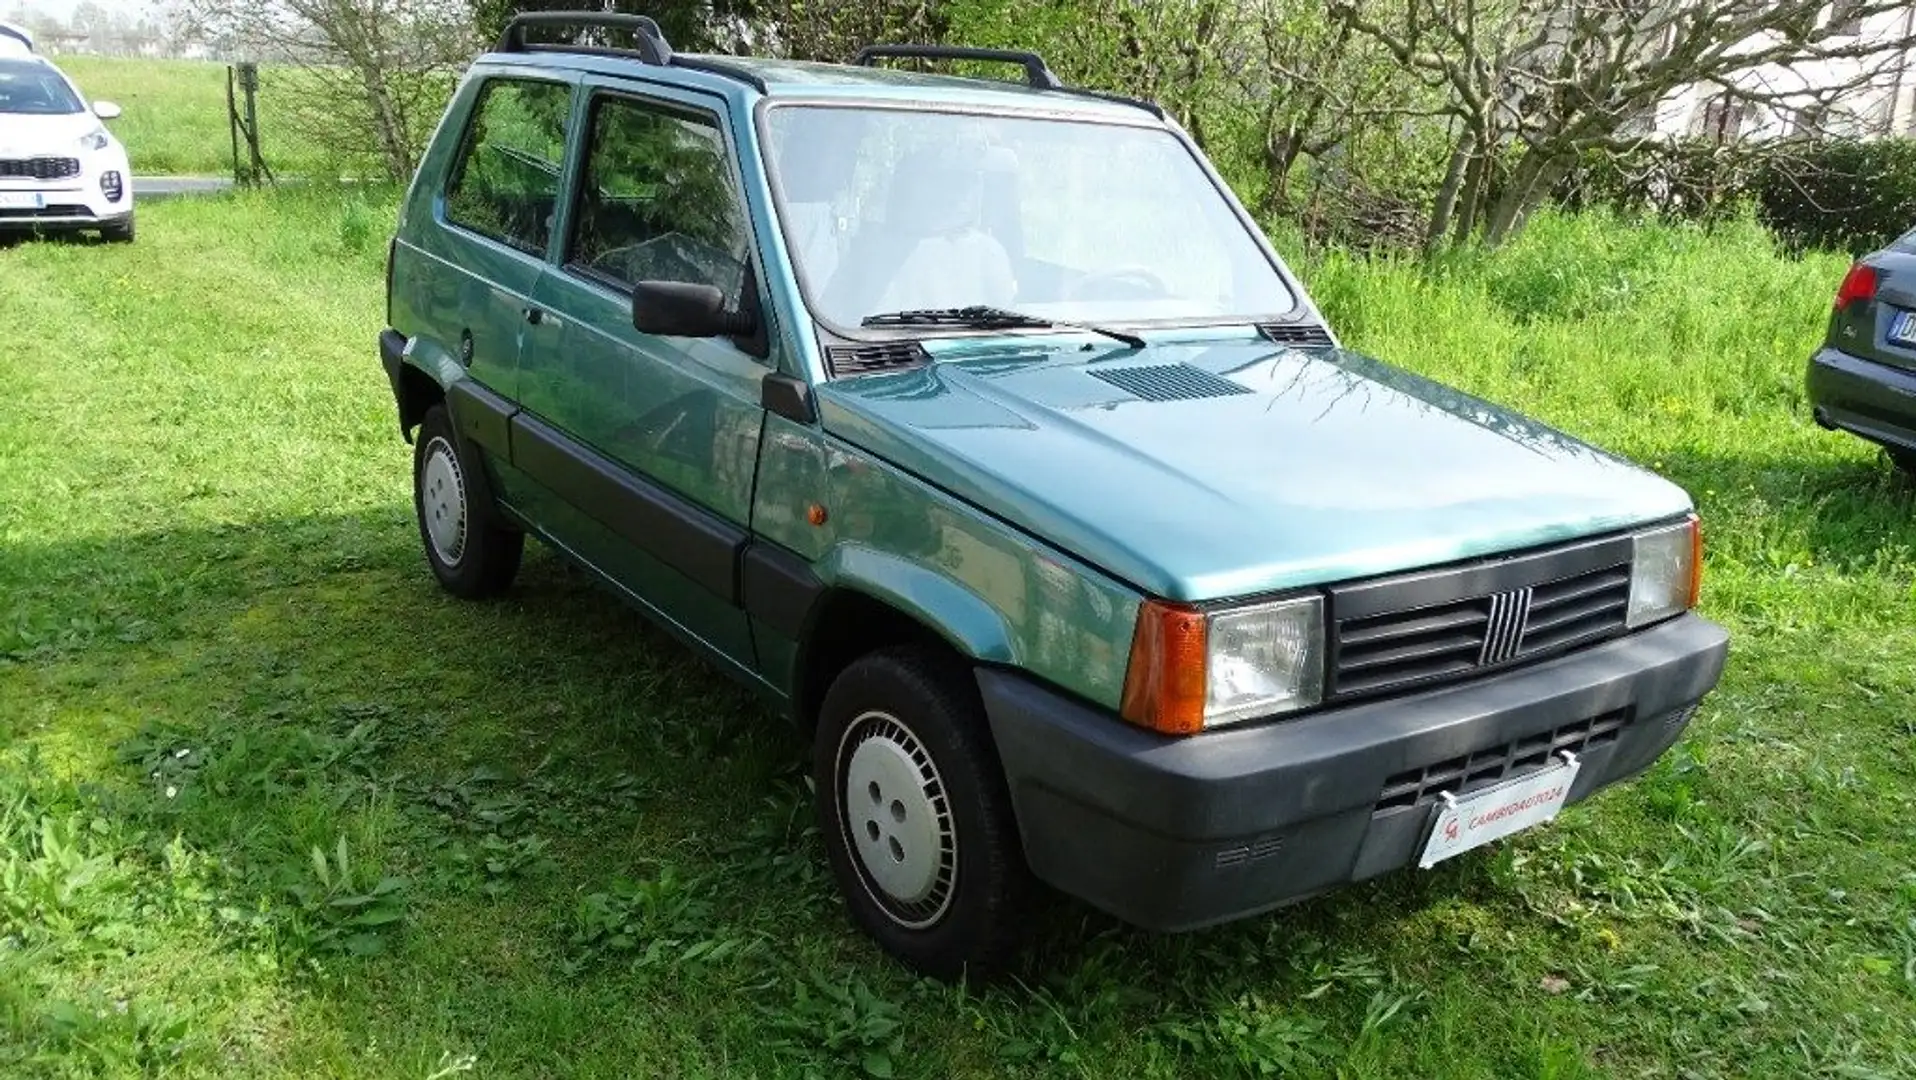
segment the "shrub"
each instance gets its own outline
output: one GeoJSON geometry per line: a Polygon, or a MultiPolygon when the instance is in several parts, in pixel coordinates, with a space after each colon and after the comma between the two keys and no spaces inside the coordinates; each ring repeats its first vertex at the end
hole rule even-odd
{"type": "Polygon", "coordinates": [[[1868,141],[1845,140],[1816,145],[1796,154],[1776,158],[1764,172],[1758,186],[1761,219],[1791,250],[1822,249],[1860,253],[1879,248],[1916,226],[1916,140],[1902,138],[1868,141]]]}

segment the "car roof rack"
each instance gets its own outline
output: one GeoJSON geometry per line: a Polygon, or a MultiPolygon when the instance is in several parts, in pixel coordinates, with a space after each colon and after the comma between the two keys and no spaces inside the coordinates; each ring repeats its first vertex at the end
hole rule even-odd
{"type": "Polygon", "coordinates": [[[1143,109],[1161,120],[1166,118],[1163,109],[1155,103],[1098,90],[1068,86],[1054,73],[1037,53],[1031,51],[916,44],[877,44],[860,49],[853,62],[860,66],[875,66],[874,60],[893,58],[970,60],[1019,64],[1025,69],[1025,84],[1030,88],[1106,100],[1143,109]]]}
{"type": "Polygon", "coordinates": [[[500,53],[567,52],[635,58],[646,64],[700,71],[741,82],[763,93],[767,91],[766,83],[757,75],[732,65],[703,57],[691,57],[675,53],[656,21],[648,16],[586,11],[523,12],[512,17],[501,32],[495,50],[500,53]],[[633,34],[636,45],[631,48],[527,41],[526,30],[531,27],[556,27],[626,30],[633,34]]]}
{"type": "Polygon", "coordinates": [[[914,44],[875,44],[861,48],[853,62],[860,66],[875,66],[874,60],[891,58],[950,59],[1020,64],[1025,70],[1027,86],[1036,89],[1055,90],[1064,88],[1064,84],[1049,68],[1039,55],[1031,51],[914,44]]]}

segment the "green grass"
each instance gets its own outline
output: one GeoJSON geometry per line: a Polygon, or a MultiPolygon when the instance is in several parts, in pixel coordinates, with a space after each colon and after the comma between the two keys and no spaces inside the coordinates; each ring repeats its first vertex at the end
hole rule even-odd
{"type": "MultiPolygon", "coordinates": [[[[55,60],[80,87],[89,100],[111,100],[125,111],[109,125],[127,148],[133,169],[140,175],[233,175],[233,143],[227,119],[226,64],[207,61],[159,60],[80,55],[56,56],[55,60]]],[[[263,155],[277,175],[307,174],[324,167],[322,155],[286,126],[283,105],[297,93],[296,72],[263,67],[258,106],[263,155]]]]}
{"type": "Polygon", "coordinates": [[[1697,494],[1710,534],[1705,610],[1735,633],[1730,672],[1686,739],[1649,774],[1492,851],[1368,884],[1210,933],[1155,938],[1060,901],[1039,914],[1033,969],[1023,984],[965,991],[913,980],[850,930],[820,862],[799,741],[740,693],[536,545],[513,595],[490,606],[452,602],[430,583],[409,515],[408,460],[372,346],[381,318],[379,246],[392,206],[308,193],[155,203],[134,247],[31,243],[0,251],[0,300],[12,344],[0,367],[0,1025],[0,1076],[534,1077],[852,1075],[1515,1077],[1909,1076],[1916,1071],[1916,843],[1911,836],[1916,648],[1912,492],[1868,447],[1809,425],[1798,385],[1841,260],[1780,260],[1753,229],[1702,234],[1548,218],[1507,253],[1455,256],[1433,270],[1332,258],[1309,272],[1321,299],[1356,344],[1528,411],[1664,472],[1697,494]]]}

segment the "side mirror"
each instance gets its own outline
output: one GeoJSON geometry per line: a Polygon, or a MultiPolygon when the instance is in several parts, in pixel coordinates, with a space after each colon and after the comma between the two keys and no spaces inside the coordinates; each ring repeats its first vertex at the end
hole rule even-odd
{"type": "Polygon", "coordinates": [[[634,328],[643,333],[665,336],[688,337],[749,336],[756,332],[756,319],[750,311],[726,312],[724,296],[716,286],[681,281],[642,281],[633,290],[632,315],[634,328]]]}
{"type": "Polygon", "coordinates": [[[95,101],[92,107],[94,113],[100,120],[112,120],[118,118],[122,111],[118,105],[109,101],[95,101]]]}

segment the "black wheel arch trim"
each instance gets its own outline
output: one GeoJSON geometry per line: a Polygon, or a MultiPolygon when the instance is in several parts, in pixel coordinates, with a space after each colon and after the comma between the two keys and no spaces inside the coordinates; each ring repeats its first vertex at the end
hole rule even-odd
{"type": "Polygon", "coordinates": [[[404,335],[391,328],[386,328],[377,336],[382,365],[386,373],[397,409],[397,420],[402,438],[408,443],[412,443],[412,430],[423,416],[424,410],[413,398],[404,376],[404,357],[407,341],[404,335]]]}

